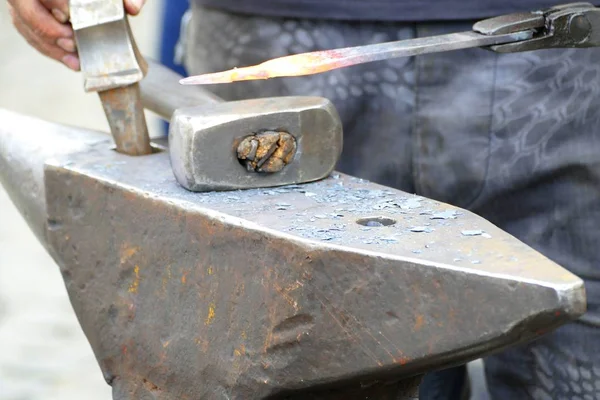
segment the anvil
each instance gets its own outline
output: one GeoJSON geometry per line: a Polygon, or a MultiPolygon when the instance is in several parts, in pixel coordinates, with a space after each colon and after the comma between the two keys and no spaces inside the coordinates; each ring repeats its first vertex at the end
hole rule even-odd
{"type": "Polygon", "coordinates": [[[59,266],[75,313],[116,400],[143,399],[414,399],[421,374],[464,363],[534,339],[582,315],[587,307],[582,280],[479,216],[457,207],[335,172],[315,182],[267,188],[199,193],[188,191],[177,183],[170,165],[167,141],[154,141],[155,153],[134,157],[114,151],[110,135],[56,124],[0,109],[0,179],[14,203],[59,266]]]}

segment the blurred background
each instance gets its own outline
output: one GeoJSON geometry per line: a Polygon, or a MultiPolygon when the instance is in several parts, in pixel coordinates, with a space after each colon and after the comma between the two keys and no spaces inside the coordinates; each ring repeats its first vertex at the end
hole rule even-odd
{"type": "MultiPolygon", "coordinates": [[[[105,382],[88,343],[80,328],[71,306],[58,268],[35,238],[9,199],[4,189],[0,185],[0,400],[108,400],[112,398],[110,388],[105,382]]],[[[27,44],[13,28],[5,1],[0,1],[0,107],[52,121],[110,132],[97,95],[84,93],[82,76],[39,54],[27,44]]],[[[149,0],[139,16],[131,19],[134,35],[144,55],[154,58],[160,58],[161,13],[163,5],[162,0],[149,0]]],[[[158,132],[161,126],[156,118],[148,114],[151,132],[158,132]]]]}

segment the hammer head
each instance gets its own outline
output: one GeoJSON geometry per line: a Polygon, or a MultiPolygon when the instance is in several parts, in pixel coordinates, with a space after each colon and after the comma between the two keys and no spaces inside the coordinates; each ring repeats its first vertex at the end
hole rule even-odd
{"type": "Polygon", "coordinates": [[[118,151],[130,155],[149,155],[152,151],[138,84],[144,77],[147,71],[147,64],[141,55],[132,34],[125,12],[122,0],[70,0],[70,14],[84,78],[84,87],[87,92],[98,91],[118,151]]]}
{"type": "Polygon", "coordinates": [[[336,109],[329,100],[319,97],[277,97],[212,104],[207,106],[180,109],[173,114],[169,134],[169,148],[172,167],[176,179],[184,188],[197,192],[259,188],[309,182],[324,178],[331,173],[340,157],[343,143],[342,124],[336,109]]]}
{"type": "Polygon", "coordinates": [[[70,0],[69,4],[71,20],[79,54],[85,90],[89,92],[104,91],[137,83],[143,79],[147,70],[147,63],[141,55],[132,34],[124,8],[122,0],[70,0]]]}

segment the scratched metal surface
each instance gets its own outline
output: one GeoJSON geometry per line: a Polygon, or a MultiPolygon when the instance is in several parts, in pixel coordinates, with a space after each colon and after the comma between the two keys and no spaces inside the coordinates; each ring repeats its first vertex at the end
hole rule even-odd
{"type": "Polygon", "coordinates": [[[163,153],[139,159],[123,158],[113,154],[101,152],[95,156],[83,155],[81,162],[82,171],[100,179],[111,180],[128,187],[137,187],[143,192],[174,201],[186,202],[183,206],[190,209],[215,211],[228,216],[233,216],[282,233],[331,245],[338,245],[396,256],[431,262],[491,276],[518,277],[519,281],[529,280],[548,285],[573,284],[574,276],[494,225],[470,212],[450,205],[337,173],[322,181],[303,185],[292,185],[275,188],[203,193],[192,193],[181,189],[173,179],[168,159],[163,153]],[[366,226],[358,223],[365,219],[374,219],[377,226],[366,226]],[[383,227],[387,220],[394,221],[392,225],[383,227]],[[384,224],[376,223],[382,217],[384,224]]]}
{"type": "Polygon", "coordinates": [[[48,238],[53,255],[61,267],[73,306],[117,399],[150,398],[213,399],[308,398],[306,394],[332,387],[361,388],[363,396],[381,389],[381,383],[414,376],[430,369],[461,363],[535,337],[580,315],[586,306],[581,280],[471,213],[340,174],[318,183],[273,189],[201,194],[188,192],[178,186],[169,167],[167,152],[136,158],[126,157],[99,143],[89,150],[51,161],[45,170],[49,225],[48,238]],[[362,226],[355,220],[380,215],[397,222],[389,227],[362,226]]]}
{"type": "MultiPolygon", "coordinates": [[[[335,175],[325,181],[296,187],[209,194],[189,193],[177,185],[170,169],[167,152],[134,159],[114,152],[95,132],[61,126],[4,112],[0,140],[1,177],[14,201],[30,216],[29,225],[48,246],[60,266],[74,309],[108,381],[113,385],[115,399],[152,398],[325,398],[396,397],[402,387],[414,387],[407,378],[443,366],[459,363],[525,340],[529,340],[581,314],[586,305],[581,281],[471,213],[352,178],[335,175]],[[356,225],[356,219],[373,215],[394,219],[397,223],[388,227],[356,225]],[[43,157],[27,157],[42,142],[43,157]],[[401,379],[405,382],[389,385],[383,384],[401,379]],[[48,159],[45,173],[42,159],[48,159]]],[[[415,391],[399,396],[408,400],[415,391]]]]}

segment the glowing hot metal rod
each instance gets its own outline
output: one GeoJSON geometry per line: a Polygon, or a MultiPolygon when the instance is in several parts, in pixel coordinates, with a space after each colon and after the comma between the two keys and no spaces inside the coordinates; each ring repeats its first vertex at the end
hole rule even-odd
{"type": "Polygon", "coordinates": [[[465,32],[399,41],[305,53],[276,58],[254,66],[233,69],[228,71],[207,74],[189,77],[181,80],[181,84],[188,85],[228,83],[240,81],[311,75],[360,64],[388,59],[438,52],[489,46],[526,40],[532,38],[533,32],[529,30],[513,33],[494,35],[486,35],[475,32],[465,32]]]}
{"type": "Polygon", "coordinates": [[[510,14],[480,21],[475,24],[472,31],[398,41],[299,54],[273,59],[258,65],[221,72],[189,77],[181,80],[180,84],[213,84],[239,81],[310,75],[374,61],[470,48],[483,47],[501,53],[519,52],[553,48],[583,48],[600,46],[600,9],[589,3],[572,3],[560,5],[544,10],[510,14]]]}

